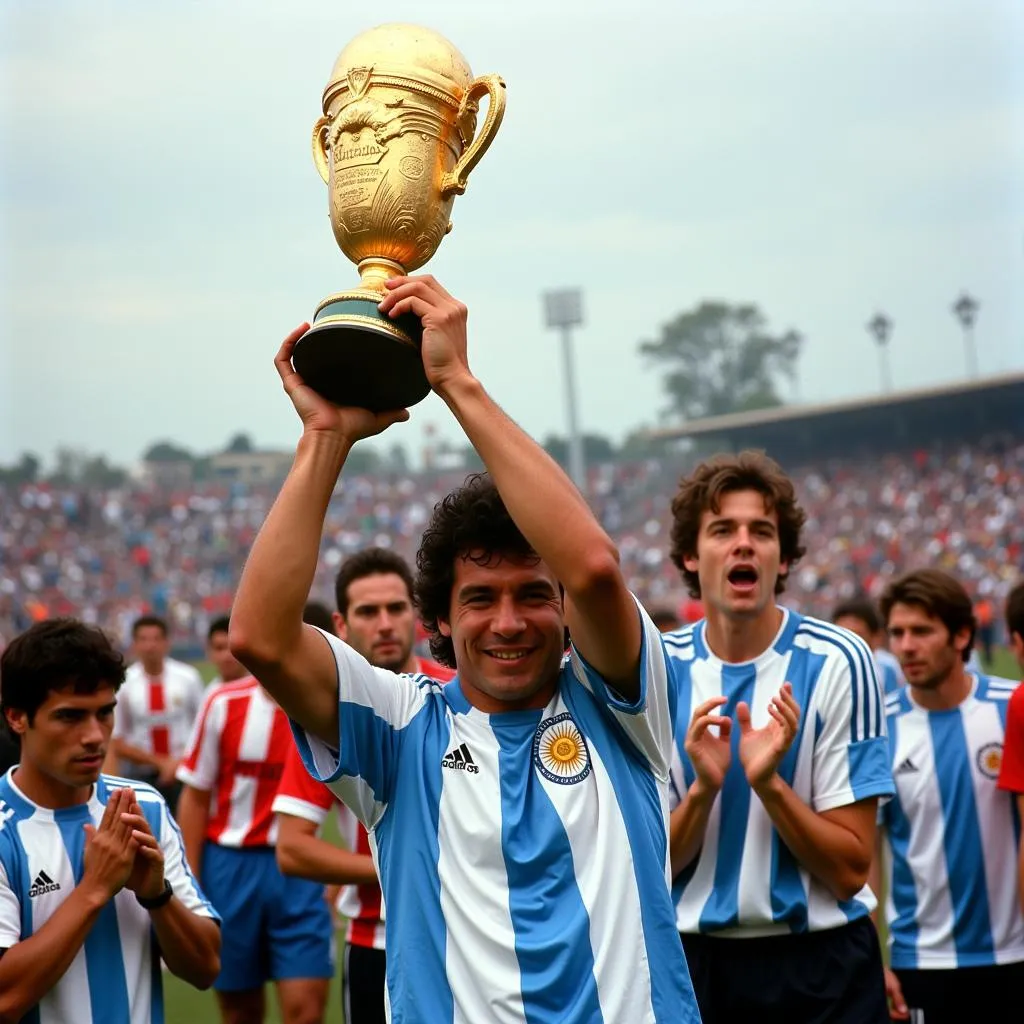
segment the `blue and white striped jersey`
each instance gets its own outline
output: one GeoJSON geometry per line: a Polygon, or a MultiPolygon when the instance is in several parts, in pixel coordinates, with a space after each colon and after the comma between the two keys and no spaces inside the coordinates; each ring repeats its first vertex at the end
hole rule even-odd
{"type": "Polygon", "coordinates": [[[886,905],[892,966],[900,968],[942,969],[999,964],[1024,960],[1024,922],[1018,897],[1017,861],[1020,827],[1013,795],[997,788],[1004,741],[1008,701],[1018,682],[973,674],[971,695],[953,710],[927,711],[916,704],[909,686],[887,700],[891,762],[898,793],[882,810],[884,870],[888,895],[886,905]]]}
{"type": "MultiPolygon", "coordinates": [[[[694,708],[712,697],[725,696],[728,702],[718,713],[734,717],[738,702],[749,704],[754,729],[769,723],[768,704],[787,680],[801,711],[799,731],[780,766],[779,775],[814,811],[823,812],[872,797],[890,797],[894,790],[888,759],[882,697],[871,652],[861,639],[845,629],[783,609],[783,621],[774,641],[756,660],[737,664],[724,663],[706,646],[704,621],[666,635],[664,644],[673,664],[677,699],[671,806],[676,807],[696,777],[683,746],[694,708]]],[[[779,837],[764,806],[751,790],[738,757],[739,728],[732,730],[732,759],[722,790],[714,803],[700,853],[674,880],[678,928],[683,933],[706,932],[748,937],[822,930],[837,927],[868,914],[877,904],[867,885],[854,899],[841,902],[800,864],[779,837]]]]}
{"type": "MultiPolygon", "coordinates": [[[[187,866],[181,834],[158,791],[138,781],[101,775],[87,804],[54,810],[36,806],[14,785],[14,767],[0,779],[0,949],[8,948],[40,931],[81,879],[84,868],[85,823],[100,824],[111,790],[131,786],[165,857],[165,875],[176,895],[191,911],[219,920],[187,866]]],[[[131,891],[122,890],[105,906],[71,965],[53,989],[21,1019],[23,1024],[160,1024],[164,1021],[161,968],[148,912],[141,907],[131,891]]]]}
{"type": "Polygon", "coordinates": [[[544,709],[485,714],[468,704],[457,678],[443,686],[423,676],[400,676],[372,666],[340,640],[326,634],[338,665],[340,734],[338,751],[296,728],[298,745],[308,768],[350,806],[369,831],[386,905],[387,989],[393,1024],[478,1024],[613,1024],[681,1024],[700,1021],[675,924],[668,880],[667,789],[672,741],[672,713],[667,664],[658,630],[643,611],[642,694],[636,705],[624,705],[575,651],[564,661],[557,692],[544,709]]]}
{"type": "Polygon", "coordinates": [[[874,656],[877,670],[883,693],[887,697],[891,694],[898,691],[902,686],[906,685],[898,658],[890,651],[884,648],[874,650],[874,656]]]}

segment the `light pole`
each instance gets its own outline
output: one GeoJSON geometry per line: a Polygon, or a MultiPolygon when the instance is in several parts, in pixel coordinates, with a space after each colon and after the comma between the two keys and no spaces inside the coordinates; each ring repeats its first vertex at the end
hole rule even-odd
{"type": "Polygon", "coordinates": [[[952,306],[952,310],[959,321],[963,330],[966,362],[967,366],[968,376],[974,378],[978,376],[977,357],[973,330],[980,303],[964,291],[957,302],[952,306]]]}
{"type": "Polygon", "coordinates": [[[545,322],[547,327],[559,329],[561,335],[563,356],[565,395],[568,423],[569,467],[570,475],[580,492],[586,496],[585,468],[582,441],[578,428],[574,363],[572,349],[572,328],[583,323],[581,290],[575,287],[544,293],[545,322]]]}
{"type": "Polygon", "coordinates": [[[888,345],[893,325],[893,321],[883,313],[879,312],[867,323],[867,328],[874,337],[879,347],[882,392],[891,392],[891,374],[889,360],[888,345]]]}

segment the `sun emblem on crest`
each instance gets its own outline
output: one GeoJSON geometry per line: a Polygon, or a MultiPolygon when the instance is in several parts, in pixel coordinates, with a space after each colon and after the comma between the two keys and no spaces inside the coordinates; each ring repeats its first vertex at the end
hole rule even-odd
{"type": "Polygon", "coordinates": [[[564,712],[541,722],[535,735],[533,747],[534,763],[545,778],[558,784],[567,785],[578,783],[587,777],[591,770],[591,760],[584,738],[568,712],[564,712]]]}
{"type": "Polygon", "coordinates": [[[998,778],[1002,762],[1003,745],[998,743],[989,743],[980,748],[977,755],[977,765],[982,774],[992,779],[998,778]]]}

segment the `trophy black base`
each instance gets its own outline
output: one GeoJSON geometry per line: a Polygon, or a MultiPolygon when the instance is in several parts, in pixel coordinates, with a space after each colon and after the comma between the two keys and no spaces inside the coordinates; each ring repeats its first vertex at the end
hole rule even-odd
{"type": "Polygon", "coordinates": [[[423,368],[420,347],[423,326],[414,314],[405,314],[393,319],[380,313],[377,307],[379,296],[364,291],[334,295],[320,304],[311,327],[295,345],[292,361],[296,372],[317,392],[337,405],[363,408],[377,412],[409,407],[423,400],[431,389],[423,368]]]}

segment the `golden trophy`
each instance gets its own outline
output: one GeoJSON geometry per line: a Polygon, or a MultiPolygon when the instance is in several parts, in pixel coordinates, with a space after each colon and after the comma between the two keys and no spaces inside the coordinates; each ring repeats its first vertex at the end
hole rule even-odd
{"type": "Polygon", "coordinates": [[[505,85],[497,74],[474,78],[464,57],[442,36],[424,27],[389,23],[372,29],[354,38],[338,56],[322,99],[323,115],[313,127],[312,143],[314,162],[328,189],[330,219],[336,241],[345,256],[356,264],[361,278],[356,288],[328,296],[318,304],[310,327],[295,346],[292,365],[310,386],[335,403],[378,411],[407,407],[422,400],[430,390],[420,356],[421,323],[414,314],[388,318],[377,310],[387,278],[420,269],[433,255],[451,225],[449,218],[455,196],[465,193],[468,176],[488,148],[501,123],[505,106],[505,85]],[[480,99],[490,98],[482,127],[476,132],[480,99]]]}

